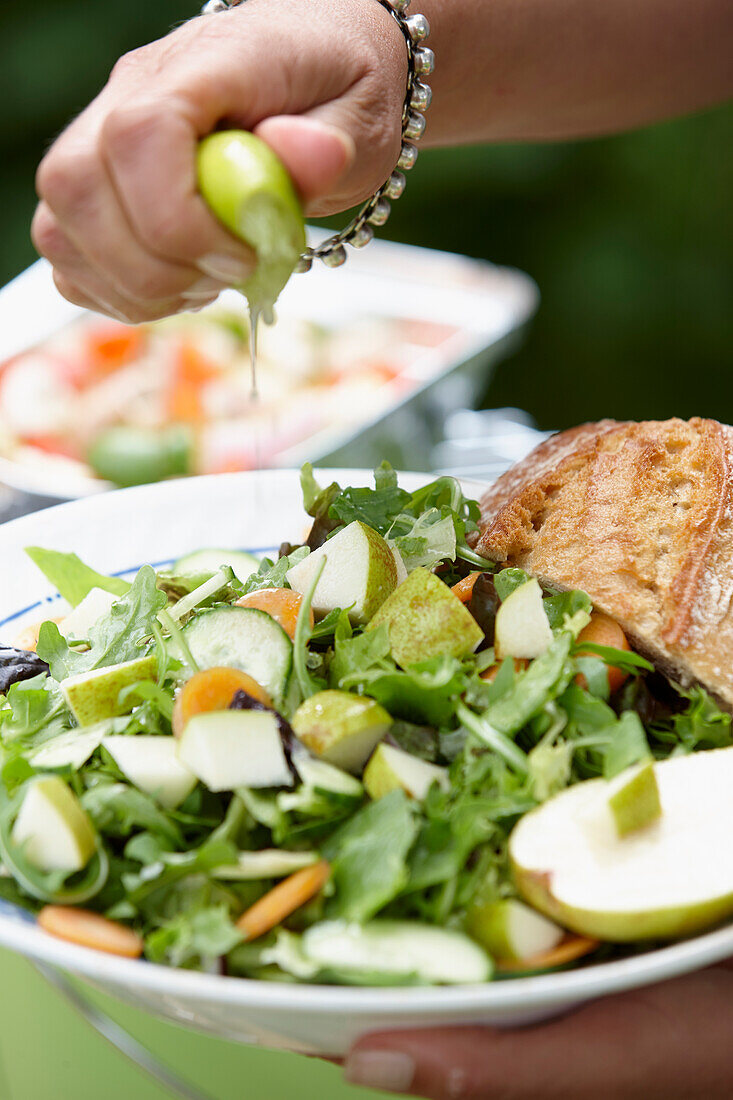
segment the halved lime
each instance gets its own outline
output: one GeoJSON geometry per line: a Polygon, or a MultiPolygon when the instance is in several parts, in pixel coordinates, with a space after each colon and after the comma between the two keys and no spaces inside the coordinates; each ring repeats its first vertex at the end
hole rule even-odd
{"type": "Polygon", "coordinates": [[[302,209],[290,176],[281,161],[269,146],[249,132],[233,130],[213,133],[199,144],[197,164],[199,189],[213,213],[230,231],[253,249],[257,257],[257,266],[252,276],[238,288],[245,294],[254,313],[269,311],[287,282],[305,246],[305,230],[302,209]]]}

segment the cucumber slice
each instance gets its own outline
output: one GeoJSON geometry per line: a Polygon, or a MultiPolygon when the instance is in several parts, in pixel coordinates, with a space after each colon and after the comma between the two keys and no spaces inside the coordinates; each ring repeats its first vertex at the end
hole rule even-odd
{"type": "Polygon", "coordinates": [[[229,566],[241,582],[245,581],[250,575],[258,570],[260,564],[259,559],[246,552],[230,549],[223,549],[207,548],[190,553],[179,558],[172,566],[172,573],[177,574],[217,573],[223,566],[229,566]]]}
{"type": "Polygon", "coordinates": [[[316,851],[292,851],[280,849],[264,849],[257,851],[244,851],[240,852],[236,863],[217,868],[211,874],[220,879],[245,881],[273,878],[282,878],[317,862],[320,857],[316,851]]]}
{"type": "Polygon", "coordinates": [[[293,645],[286,632],[270,615],[258,609],[233,606],[223,606],[205,610],[196,615],[184,628],[184,634],[192,655],[201,669],[224,666],[238,668],[253,677],[274,700],[282,700],[285,694],[292,666],[293,645]]]}
{"type": "Polygon", "coordinates": [[[313,925],[304,932],[302,939],[303,951],[306,957],[326,970],[333,968],[345,973],[372,972],[406,978],[413,977],[430,984],[470,984],[488,981],[492,973],[492,961],[480,946],[460,932],[410,921],[377,919],[363,925],[340,921],[326,921],[313,925]]]}

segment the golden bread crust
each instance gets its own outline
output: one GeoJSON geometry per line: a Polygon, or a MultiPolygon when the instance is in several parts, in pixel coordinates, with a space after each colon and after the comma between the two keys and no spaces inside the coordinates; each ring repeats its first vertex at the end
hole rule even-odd
{"type": "Polygon", "coordinates": [[[501,478],[483,496],[481,532],[476,548],[482,555],[523,568],[560,587],[585,589],[599,608],[618,620],[638,650],[648,653],[660,667],[684,683],[700,682],[731,710],[733,704],[733,428],[703,418],[635,423],[604,420],[555,435],[501,478]]]}

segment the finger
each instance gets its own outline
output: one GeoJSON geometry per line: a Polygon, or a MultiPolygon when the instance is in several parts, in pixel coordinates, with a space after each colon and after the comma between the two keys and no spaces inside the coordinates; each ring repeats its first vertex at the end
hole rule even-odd
{"type": "Polygon", "coordinates": [[[151,320],[214,300],[218,291],[218,282],[206,295],[190,298],[176,297],[145,302],[134,301],[119,293],[117,288],[90,266],[45,204],[41,202],[35,214],[31,231],[35,245],[52,263],[57,287],[64,296],[75,304],[133,323],[151,320]]]}
{"type": "Polygon", "coordinates": [[[533,1100],[540,1095],[545,1100],[643,1100],[654,1095],[670,1100],[725,1100],[731,1090],[728,1015],[733,992],[731,973],[717,968],[637,992],[596,1002],[574,1014],[533,1028],[506,1031],[477,1027],[435,1029],[384,1033],[365,1037],[350,1051],[345,1068],[347,1080],[356,1084],[438,1100],[533,1100]]]}
{"type": "Polygon", "coordinates": [[[114,109],[107,117],[102,128],[101,143],[102,153],[128,218],[140,240],[144,240],[154,254],[186,264],[229,285],[244,282],[255,268],[254,253],[216,221],[198,192],[195,171],[196,132],[174,102],[158,102],[114,109]],[[156,163],[162,166],[159,172],[151,174],[150,165],[156,163]]]}
{"type": "Polygon", "coordinates": [[[113,302],[118,302],[117,309],[129,313],[129,304],[144,307],[140,313],[146,317],[165,315],[164,311],[175,301],[189,302],[193,305],[206,303],[215,299],[224,287],[222,283],[207,276],[198,275],[198,281],[180,293],[173,291],[166,297],[162,287],[156,287],[160,292],[153,298],[146,298],[120,290],[120,284],[106,273],[91,265],[63,228],[46,203],[42,201],[35,212],[31,228],[31,236],[36,249],[50,261],[58,275],[78,290],[84,287],[86,296],[108,311],[114,310],[113,302]]]}
{"type": "Polygon", "coordinates": [[[304,116],[315,122],[351,135],[355,152],[350,166],[332,185],[309,197],[305,210],[312,216],[325,216],[361,203],[389,178],[400,156],[402,99],[395,95],[390,103],[381,102],[379,94],[372,81],[365,78],[359,85],[351,89],[342,99],[316,107],[304,116]]]}
{"type": "MultiPolygon", "coordinates": [[[[197,286],[202,273],[193,266],[162,259],[143,246],[134,234],[97,150],[98,137],[94,110],[76,121],[41,164],[37,176],[37,188],[45,206],[91,267],[117,290],[122,297],[139,302],[177,297],[193,289],[200,296],[206,287],[197,286]]],[[[41,229],[49,215],[43,207],[40,213],[41,229]]]]}
{"type": "Polygon", "coordinates": [[[255,134],[268,144],[282,161],[289,173],[306,207],[310,201],[329,193],[353,165],[356,155],[356,148],[353,138],[343,129],[307,115],[299,116],[278,116],[267,119],[254,129],[255,134]]]}
{"type": "Polygon", "coordinates": [[[120,297],[115,290],[98,276],[89,275],[76,281],[59,270],[54,269],[53,276],[57,289],[67,300],[80,307],[104,314],[126,323],[135,324],[146,323],[181,312],[192,312],[212,303],[216,298],[192,301],[180,298],[142,304],[120,297]]]}

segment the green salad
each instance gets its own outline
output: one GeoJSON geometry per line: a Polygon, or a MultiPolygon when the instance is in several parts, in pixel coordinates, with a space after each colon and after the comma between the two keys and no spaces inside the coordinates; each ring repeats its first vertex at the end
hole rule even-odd
{"type": "Polygon", "coordinates": [[[267,980],[379,986],[472,983],[597,961],[701,930],[733,914],[733,870],[698,857],[694,872],[687,864],[730,788],[731,720],[700,687],[673,685],[629,647],[619,626],[595,612],[584,592],[551,590],[518,568],[501,568],[473,552],[480,511],[452,478],[442,477],[410,494],[386,463],[375,471],[373,488],[318,486],[308,465],[301,474],[305,507],[313,520],[307,541],[260,560],[243,551],[203,549],[159,570],[145,564],[130,581],[100,574],[71,554],[31,546],[27,552],[71,608],[0,651],[0,896],[35,912],[45,931],[77,943],[162,964],[267,980]]]}

